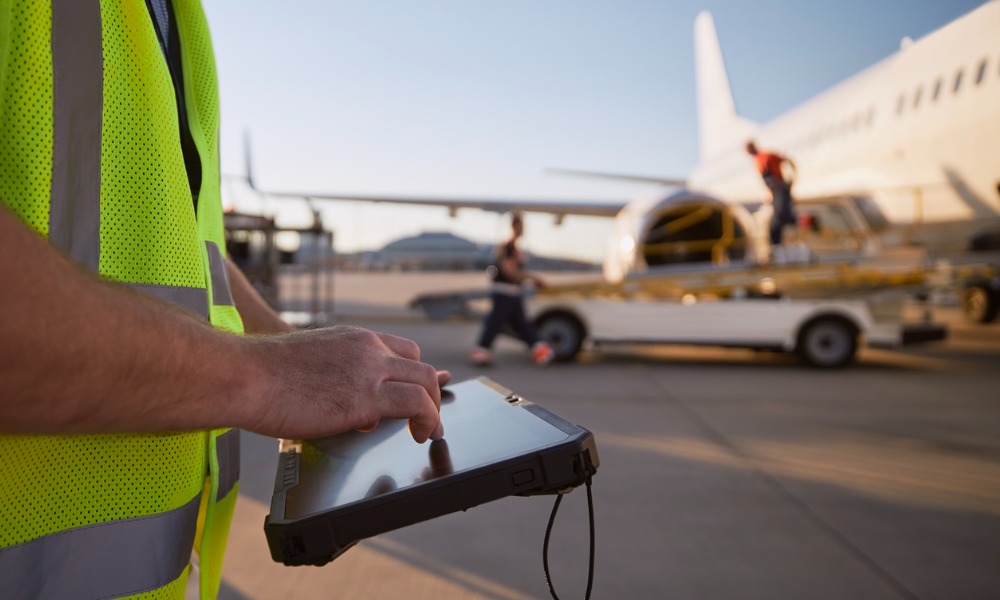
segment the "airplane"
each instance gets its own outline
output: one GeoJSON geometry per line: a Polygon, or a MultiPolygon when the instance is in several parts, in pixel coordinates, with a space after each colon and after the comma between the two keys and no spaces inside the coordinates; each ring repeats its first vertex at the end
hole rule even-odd
{"type": "MultiPolygon", "coordinates": [[[[447,207],[453,216],[458,209],[472,208],[503,213],[512,210],[554,214],[558,224],[567,215],[603,216],[615,219],[602,270],[607,282],[620,282],[630,275],[684,263],[762,264],[768,261],[766,190],[743,147],[748,139],[795,159],[798,174],[793,192],[799,209],[837,234],[827,248],[860,253],[876,248],[917,245],[935,253],[963,252],[975,247],[1000,248],[1000,104],[1000,0],[993,0],[918,40],[904,40],[899,51],[763,125],[738,115],[712,16],[705,10],[695,20],[696,77],[699,136],[699,163],[687,177],[675,178],[569,171],[565,173],[663,184],[662,191],[628,200],[573,202],[530,200],[380,196],[265,191],[267,197],[318,200],[353,200],[447,207]],[[851,237],[858,227],[877,233],[881,242],[851,237]]],[[[247,180],[254,186],[247,145],[247,180]]]]}

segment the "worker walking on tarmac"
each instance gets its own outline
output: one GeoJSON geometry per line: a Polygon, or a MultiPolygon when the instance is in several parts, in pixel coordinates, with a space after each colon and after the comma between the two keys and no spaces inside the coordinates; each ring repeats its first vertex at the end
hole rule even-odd
{"type": "Polygon", "coordinates": [[[791,185],[794,180],[795,166],[794,162],[778,153],[759,150],[754,141],[750,139],[746,144],[746,152],[755,158],[756,168],[772,194],[772,214],[769,227],[769,237],[772,250],[782,244],[783,230],[786,225],[796,225],[796,218],[793,199],[791,193],[791,185]],[[783,165],[788,165],[792,172],[792,177],[787,181],[782,170],[783,165]]]}
{"type": "Polygon", "coordinates": [[[495,264],[491,269],[493,281],[491,288],[492,309],[485,322],[478,345],[470,354],[470,361],[478,365],[487,365],[492,363],[492,354],[490,349],[496,337],[504,327],[508,327],[528,345],[532,353],[532,359],[536,364],[545,365],[553,359],[553,351],[547,343],[539,339],[533,325],[527,320],[523,303],[523,283],[530,282],[541,288],[545,282],[538,276],[528,273],[524,268],[525,257],[517,245],[518,240],[523,234],[523,217],[518,213],[513,213],[511,219],[511,237],[503,244],[497,247],[495,264]]]}
{"type": "Polygon", "coordinates": [[[441,438],[440,387],[449,375],[419,361],[419,347],[411,340],[346,326],[295,333],[268,307],[226,255],[219,173],[219,104],[215,60],[200,0],[42,1],[0,0],[0,317],[0,589],[4,598],[217,597],[230,522],[239,492],[239,427],[279,438],[316,438],[375,426],[381,418],[406,418],[415,442],[441,438]]]}

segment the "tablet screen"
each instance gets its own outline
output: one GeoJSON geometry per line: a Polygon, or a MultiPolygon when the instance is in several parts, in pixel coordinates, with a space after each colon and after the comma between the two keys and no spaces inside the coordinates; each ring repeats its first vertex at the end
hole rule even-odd
{"type": "Polygon", "coordinates": [[[302,442],[298,484],[286,492],[285,519],[299,518],[466,470],[482,466],[566,441],[568,434],[522,407],[510,404],[497,392],[476,381],[466,381],[451,387],[443,395],[440,413],[446,434],[442,440],[418,444],[410,437],[405,420],[383,420],[375,430],[366,433],[353,431],[327,438],[302,442]]]}

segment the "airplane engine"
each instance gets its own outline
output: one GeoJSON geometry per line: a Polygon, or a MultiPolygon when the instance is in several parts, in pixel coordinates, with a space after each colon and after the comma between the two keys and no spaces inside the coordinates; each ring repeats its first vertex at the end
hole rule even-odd
{"type": "Polygon", "coordinates": [[[767,243],[759,233],[754,219],[744,207],[724,203],[714,198],[682,189],[667,196],[658,195],[636,199],[623,208],[616,218],[604,266],[604,277],[611,282],[619,282],[631,273],[692,264],[756,264],[766,251],[761,245],[767,243]]]}

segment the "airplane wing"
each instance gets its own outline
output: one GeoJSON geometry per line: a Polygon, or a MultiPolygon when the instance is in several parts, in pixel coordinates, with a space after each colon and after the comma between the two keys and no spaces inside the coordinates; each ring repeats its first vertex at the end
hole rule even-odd
{"type": "Polygon", "coordinates": [[[571,215],[614,217],[628,201],[623,199],[616,200],[566,201],[547,199],[491,198],[456,197],[442,197],[379,195],[341,193],[276,192],[256,190],[270,198],[277,198],[336,201],[359,201],[445,207],[453,213],[462,208],[471,208],[493,212],[504,213],[512,211],[531,212],[552,214],[560,217],[571,215]]]}
{"type": "Polygon", "coordinates": [[[682,187],[686,185],[686,179],[680,178],[667,178],[655,176],[613,173],[596,171],[555,168],[550,168],[545,171],[555,174],[565,175],[613,180],[629,181],[643,183],[649,183],[674,187],[682,187]]]}

